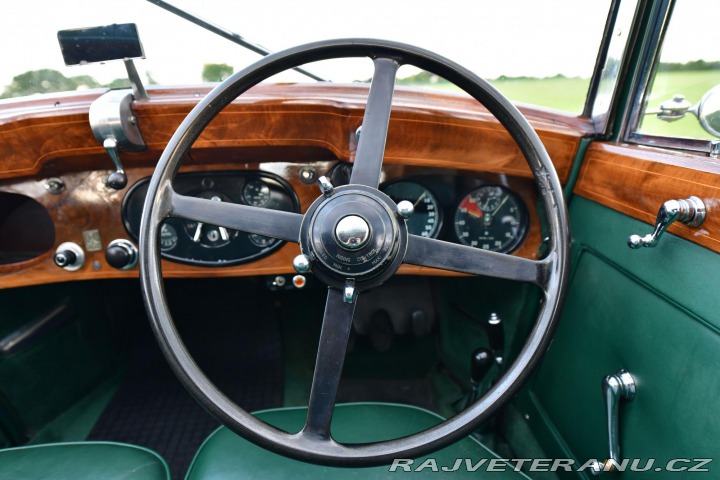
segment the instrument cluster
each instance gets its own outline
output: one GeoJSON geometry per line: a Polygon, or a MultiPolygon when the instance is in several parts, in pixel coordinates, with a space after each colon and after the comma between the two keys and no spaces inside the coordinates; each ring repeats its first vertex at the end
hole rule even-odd
{"type": "MultiPolygon", "coordinates": [[[[284,242],[273,238],[177,218],[169,218],[161,225],[159,245],[163,258],[192,265],[211,266],[226,266],[246,263],[266,256],[281,247],[284,242]]],[[[264,172],[240,172],[184,173],[176,177],[175,188],[178,193],[219,202],[229,202],[292,212],[300,212],[299,201],[291,186],[279,176],[264,172]]],[[[137,182],[127,194],[123,203],[123,220],[127,231],[134,240],[138,239],[142,210],[148,187],[149,177],[137,182]]]]}
{"type": "MultiPolygon", "coordinates": [[[[380,185],[380,189],[396,203],[405,200],[413,203],[414,213],[407,221],[409,234],[434,238],[501,253],[511,253],[522,244],[529,230],[528,210],[522,198],[508,187],[457,172],[440,174],[428,173],[395,177],[380,185]]],[[[159,245],[163,258],[186,264],[215,267],[243,264],[269,255],[283,245],[282,241],[264,236],[178,218],[168,218],[161,227],[159,245]]],[[[257,207],[300,212],[300,201],[292,186],[281,176],[262,171],[212,172],[178,174],[174,187],[178,193],[207,199],[212,201],[240,203],[257,207]]],[[[123,203],[122,214],[125,227],[130,236],[137,242],[141,215],[149,180],[145,178],[137,182],[128,192],[123,203]]],[[[327,173],[335,186],[348,183],[351,165],[339,163],[327,173]]]]}
{"type": "Polygon", "coordinates": [[[411,201],[415,208],[414,213],[407,223],[410,234],[440,239],[500,253],[510,253],[519,247],[527,235],[529,222],[527,207],[519,196],[507,187],[461,176],[418,175],[397,180],[381,185],[380,189],[396,202],[403,200],[411,201]]]}

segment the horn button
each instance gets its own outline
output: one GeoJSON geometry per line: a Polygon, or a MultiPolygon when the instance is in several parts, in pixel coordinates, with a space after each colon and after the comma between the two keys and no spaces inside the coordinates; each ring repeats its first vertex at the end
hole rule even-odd
{"type": "Polygon", "coordinates": [[[341,247],[348,250],[356,250],[362,247],[368,242],[370,235],[370,228],[367,222],[361,217],[357,215],[348,215],[339,221],[335,228],[335,236],[336,240],[341,247]]]}
{"type": "Polygon", "coordinates": [[[389,197],[377,190],[357,185],[348,185],[336,189],[330,197],[321,197],[315,201],[306,214],[301,229],[300,245],[303,253],[313,258],[313,273],[327,284],[335,286],[345,285],[348,279],[353,279],[360,290],[381,284],[396,271],[402,261],[402,256],[398,252],[404,252],[407,245],[407,231],[404,222],[398,222],[395,213],[397,207],[389,197]]]}

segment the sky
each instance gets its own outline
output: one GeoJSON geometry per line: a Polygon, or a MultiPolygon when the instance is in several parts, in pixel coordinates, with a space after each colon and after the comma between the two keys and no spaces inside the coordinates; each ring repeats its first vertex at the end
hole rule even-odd
{"type": "MultiPolygon", "coordinates": [[[[503,75],[543,77],[557,75],[589,77],[592,71],[610,0],[447,0],[437,1],[366,0],[362,2],[339,0],[269,0],[246,2],[235,0],[168,0],[176,5],[239,34],[274,51],[317,40],[352,37],[374,37],[410,43],[439,53],[490,79],[503,75]]],[[[62,71],[66,75],[90,75],[103,82],[125,76],[122,62],[65,68],[56,37],[57,30],[121,23],[137,23],[147,59],[135,61],[141,73],[149,71],[159,83],[186,84],[199,82],[203,63],[228,63],[238,70],[257,60],[259,56],[178,18],[146,0],[29,0],[5,3],[0,24],[0,42],[3,46],[3,62],[0,68],[0,87],[9,84],[14,76],[29,70],[50,68],[62,71]]],[[[351,81],[371,77],[372,70],[369,60],[343,60],[307,66],[315,73],[335,81],[351,81]]],[[[690,55],[683,45],[664,53],[674,61],[687,61],[699,56],[718,57],[716,41],[707,39],[705,51],[690,55]]],[[[713,29],[697,29],[697,15],[692,14],[683,19],[683,33],[690,42],[700,34],[712,37],[713,29]]],[[[684,0],[678,3],[702,4],[718,9],[717,0],[684,0]]],[[[282,79],[305,81],[305,77],[290,72],[282,79]]],[[[407,69],[401,77],[415,72],[407,69]]]]}

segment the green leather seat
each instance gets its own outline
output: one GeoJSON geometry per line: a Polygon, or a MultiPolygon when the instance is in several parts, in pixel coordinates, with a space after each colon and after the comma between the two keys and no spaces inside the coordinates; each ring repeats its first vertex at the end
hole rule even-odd
{"type": "MultiPolygon", "coordinates": [[[[185,480],[208,480],[292,478],[313,480],[325,478],[332,479],[360,478],[364,479],[385,478],[396,478],[404,473],[400,467],[391,472],[389,466],[357,469],[334,468],[308,464],[283,457],[260,448],[238,436],[226,428],[221,427],[209,436],[198,451],[185,480]]],[[[332,428],[334,439],[343,442],[365,442],[385,440],[409,435],[438,424],[443,418],[420,408],[401,405],[366,403],[337,405],[332,428]]],[[[527,479],[523,473],[513,471],[512,465],[507,465],[504,472],[487,472],[485,467],[469,472],[463,460],[470,459],[473,465],[482,459],[495,459],[497,455],[472,438],[466,438],[451,446],[413,462],[407,475],[416,478],[425,476],[435,478],[443,474],[442,467],[451,468],[457,459],[463,459],[462,467],[451,475],[499,479],[527,479]],[[417,471],[427,458],[435,459],[435,470],[432,463],[417,471]]],[[[304,424],[307,408],[291,408],[271,410],[256,413],[257,417],[283,430],[294,432],[299,431],[304,424]]]]}
{"type": "Polygon", "coordinates": [[[0,479],[25,480],[45,479],[56,480],[170,480],[170,472],[165,460],[156,453],[145,448],[126,444],[107,442],[76,442],[18,447],[0,450],[0,479]]]}

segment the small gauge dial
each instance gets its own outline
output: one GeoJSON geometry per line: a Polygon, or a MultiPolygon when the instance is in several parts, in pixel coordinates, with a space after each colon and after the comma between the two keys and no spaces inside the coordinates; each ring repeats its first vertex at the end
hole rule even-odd
{"type": "Polygon", "coordinates": [[[434,238],[438,235],[442,221],[441,214],[437,199],[427,188],[416,182],[404,181],[399,181],[386,186],[381,190],[396,203],[405,200],[411,202],[414,206],[414,213],[407,221],[408,233],[415,235],[434,238]]]}
{"type": "MultiPolygon", "coordinates": [[[[188,220],[184,222],[186,233],[194,243],[198,244],[204,247],[213,248],[221,247],[227,245],[234,238],[238,235],[237,231],[226,229],[228,228],[206,224],[202,222],[188,220]]],[[[209,200],[216,202],[230,202],[231,200],[226,196],[220,193],[211,191],[204,191],[197,196],[209,200]]]]}
{"type": "Polygon", "coordinates": [[[249,205],[258,207],[262,207],[268,204],[270,200],[270,188],[268,184],[259,179],[255,179],[246,183],[242,190],[242,199],[249,205]]]}
{"type": "Polygon", "coordinates": [[[178,235],[176,229],[171,225],[167,223],[163,223],[160,230],[160,241],[159,239],[160,246],[160,250],[164,252],[169,251],[173,249],[177,246],[178,240],[178,235]]]}
{"type": "Polygon", "coordinates": [[[260,235],[256,234],[248,234],[249,238],[252,243],[256,246],[261,248],[265,248],[275,244],[278,240],[274,238],[260,235]]]}
{"type": "Polygon", "coordinates": [[[460,243],[474,247],[504,253],[510,252],[517,248],[524,238],[527,231],[528,218],[525,206],[520,198],[508,189],[500,186],[487,185],[476,189],[463,198],[455,212],[454,223],[454,230],[460,243]]]}

